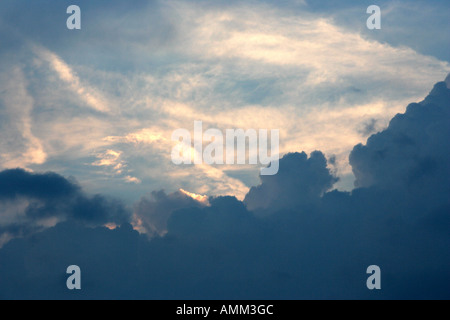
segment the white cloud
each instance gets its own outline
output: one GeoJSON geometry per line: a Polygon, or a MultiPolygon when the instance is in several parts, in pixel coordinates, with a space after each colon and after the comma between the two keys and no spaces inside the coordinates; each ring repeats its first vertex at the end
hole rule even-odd
{"type": "MultiPolygon", "coordinates": [[[[12,79],[29,80],[36,89],[31,93],[21,94],[27,101],[11,100],[8,110],[21,110],[21,132],[28,144],[26,156],[9,152],[9,163],[34,163],[39,168],[57,169],[60,173],[70,172],[74,163],[80,164],[76,171],[78,179],[109,188],[112,177],[119,179],[116,188],[140,183],[142,188],[177,190],[181,187],[197,194],[235,194],[241,199],[248,190],[247,184],[226,174],[236,168],[203,166],[179,167],[172,165],[170,155],[173,145],[171,134],[177,128],[192,130],[194,120],[202,120],[206,126],[225,130],[230,128],[255,129],[281,129],[281,152],[322,150],[329,156],[336,155],[339,174],[350,173],[347,158],[352,147],[367,138],[361,129],[363,125],[377,119],[377,129],[381,129],[397,113],[403,111],[408,103],[423,98],[434,83],[443,79],[450,70],[449,64],[432,57],[422,55],[407,47],[394,47],[366,39],[359,34],[336,26],[331,20],[305,13],[296,16],[289,12],[263,5],[241,5],[233,7],[205,7],[182,1],[172,1],[164,7],[163,17],[171,17],[174,38],[163,46],[164,59],[152,49],[156,42],[146,39],[155,35],[138,32],[133,39],[121,38],[120,45],[127,48],[129,55],[119,56],[109,50],[108,58],[130,62],[131,57],[143,65],[138,70],[120,71],[99,66],[104,59],[103,55],[90,60],[90,65],[72,65],[63,59],[63,55],[38,46],[33,47],[33,58],[25,65],[34,71],[12,79]],[[53,159],[52,167],[45,167],[44,159],[53,159]],[[34,117],[29,116],[35,100],[34,117]]],[[[134,34],[140,20],[134,24],[122,26],[124,34],[134,34]]],[[[101,38],[114,39],[115,35],[102,28],[101,38]]],[[[81,45],[102,47],[104,42],[81,45]]],[[[144,19],[146,12],[139,12],[138,19],[144,19]]],[[[2,84],[10,77],[4,74],[2,84]]],[[[8,145],[3,150],[13,150],[8,145]]]]}
{"type": "Polygon", "coordinates": [[[130,176],[126,176],[124,179],[126,182],[131,183],[137,184],[141,184],[142,181],[139,179],[135,177],[130,176]]]}
{"type": "Polygon", "coordinates": [[[27,167],[32,164],[41,164],[46,161],[47,155],[40,140],[34,135],[33,130],[32,113],[34,106],[34,102],[27,89],[27,81],[20,67],[16,66],[12,66],[0,73],[0,112],[3,124],[0,127],[2,138],[0,144],[1,148],[0,155],[0,166],[6,168],[27,167]]]}
{"type": "Polygon", "coordinates": [[[35,46],[34,51],[38,57],[49,63],[52,69],[58,74],[59,78],[67,84],[74,93],[78,94],[87,105],[97,111],[102,112],[109,112],[108,102],[106,100],[101,94],[82,82],[69,65],[68,65],[59,57],[54,53],[39,46],[35,46]]]}

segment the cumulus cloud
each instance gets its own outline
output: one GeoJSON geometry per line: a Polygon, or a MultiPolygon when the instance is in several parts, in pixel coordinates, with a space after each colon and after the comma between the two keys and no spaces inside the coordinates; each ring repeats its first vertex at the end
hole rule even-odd
{"type": "MultiPolygon", "coordinates": [[[[321,152],[289,154],[283,159],[279,177],[262,177],[262,185],[251,190],[245,202],[232,197],[212,197],[205,206],[193,199],[193,195],[185,192],[170,194],[158,192],[142,200],[135,209],[135,215],[145,217],[148,230],[166,229],[165,235],[151,238],[138,234],[128,222],[113,230],[101,227],[94,229],[72,222],[61,223],[31,237],[12,240],[0,250],[0,298],[193,299],[346,299],[449,299],[450,259],[449,251],[450,203],[448,198],[450,149],[448,137],[450,89],[441,81],[423,102],[410,105],[404,114],[396,116],[387,129],[369,138],[366,145],[357,145],[351,156],[359,187],[350,192],[328,191],[336,180],[327,168],[326,158],[321,152]],[[64,286],[67,266],[76,263],[82,268],[83,291],[75,293],[67,291],[64,286]],[[382,291],[370,292],[365,286],[367,278],[366,268],[375,263],[382,269],[382,291]],[[260,216],[254,208],[275,208],[269,215],[260,216]]],[[[7,198],[28,194],[43,198],[46,192],[16,187],[14,192],[5,193],[7,198]]],[[[60,178],[51,176],[55,181],[67,187],[58,188],[62,194],[76,192],[60,178]]],[[[19,172],[24,177],[29,177],[27,173],[19,172]]]]}
{"type": "Polygon", "coordinates": [[[282,209],[290,209],[316,201],[337,182],[337,178],[333,177],[330,171],[327,167],[327,161],[324,155],[320,152],[313,152],[309,159],[306,153],[287,154],[280,162],[280,170],[278,174],[273,176],[261,176],[261,186],[251,188],[245,199],[245,203],[250,210],[263,209],[274,211],[282,209]]]}
{"type": "Polygon", "coordinates": [[[449,185],[450,167],[443,161],[449,158],[446,137],[450,136],[450,128],[447,123],[450,116],[450,93],[444,81],[437,84],[429,95],[423,102],[410,104],[405,114],[399,114],[393,118],[386,130],[370,137],[366,145],[360,145],[356,146],[350,156],[350,160],[356,179],[356,187],[367,187],[374,186],[391,189],[407,188],[410,192],[413,187],[418,193],[425,192],[424,185],[440,186],[443,190],[449,191],[449,185]],[[410,130],[415,126],[416,130],[410,130]]]}

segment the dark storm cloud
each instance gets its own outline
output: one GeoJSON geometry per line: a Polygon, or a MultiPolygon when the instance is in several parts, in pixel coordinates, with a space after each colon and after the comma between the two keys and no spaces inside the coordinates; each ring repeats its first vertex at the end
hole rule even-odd
{"type": "Polygon", "coordinates": [[[73,223],[64,223],[28,238],[12,240],[0,250],[0,298],[69,298],[230,299],[299,299],[304,298],[407,299],[450,298],[450,260],[449,249],[450,207],[449,192],[450,142],[448,138],[450,91],[443,83],[438,83],[425,102],[410,105],[405,114],[397,116],[386,130],[370,138],[365,146],[356,146],[351,158],[360,187],[349,193],[336,191],[326,192],[336,180],[327,168],[324,155],[317,151],[309,157],[303,153],[290,154],[281,160],[279,177],[262,177],[262,184],[250,192],[245,204],[232,197],[213,198],[207,207],[189,207],[180,195],[155,194],[140,210],[152,213],[172,211],[167,224],[167,235],[150,239],[135,232],[128,223],[115,230],[103,228],[92,229],[73,223]],[[83,288],[80,292],[69,292],[65,287],[66,267],[75,263],[81,267],[83,288]],[[367,267],[374,264],[379,265],[382,271],[382,291],[370,291],[366,289],[367,267]],[[257,216],[250,207],[267,208],[270,214],[257,216]]]}
{"type": "Polygon", "coordinates": [[[7,233],[14,235],[28,235],[31,231],[41,229],[36,225],[41,219],[56,218],[63,220],[71,219],[90,224],[100,224],[112,222],[121,224],[128,221],[130,215],[120,201],[107,198],[101,195],[89,196],[85,195],[76,183],[54,173],[33,173],[27,172],[22,169],[13,169],[0,172],[0,224],[0,234],[7,233]],[[5,223],[6,217],[7,213],[9,217],[5,223]]]}
{"type": "Polygon", "coordinates": [[[0,199],[12,199],[22,196],[27,197],[31,197],[48,200],[58,198],[63,198],[72,196],[80,192],[80,188],[66,179],[54,173],[36,174],[27,172],[22,169],[13,169],[0,172],[0,199]]]}

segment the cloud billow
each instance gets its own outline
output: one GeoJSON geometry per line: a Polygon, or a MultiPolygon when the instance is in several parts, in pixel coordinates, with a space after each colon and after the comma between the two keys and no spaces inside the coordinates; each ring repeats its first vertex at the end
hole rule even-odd
{"type": "Polygon", "coordinates": [[[448,148],[448,138],[450,134],[450,128],[448,120],[450,116],[450,92],[445,83],[441,82],[435,85],[429,96],[423,102],[410,104],[405,114],[400,114],[394,117],[386,130],[370,137],[366,145],[360,145],[356,146],[350,156],[350,161],[356,178],[355,187],[375,187],[397,193],[402,192],[414,202],[422,198],[427,203],[430,199],[434,199],[433,203],[445,202],[450,191],[450,168],[448,160],[450,159],[450,148],[448,148]]]}
{"type": "Polygon", "coordinates": [[[327,167],[327,161],[324,155],[320,152],[313,152],[309,159],[305,152],[302,153],[288,154],[282,160],[280,171],[277,175],[268,177],[261,176],[262,185],[252,188],[246,197],[245,202],[248,208],[252,210],[259,209],[266,209],[270,208],[270,211],[293,208],[299,205],[316,201],[337,182],[337,178],[332,175],[327,167]]]}
{"type": "Polygon", "coordinates": [[[33,231],[37,231],[62,221],[69,220],[79,221],[88,225],[94,225],[110,223],[121,224],[130,220],[130,214],[120,201],[107,198],[101,195],[89,196],[83,193],[77,183],[52,172],[46,173],[33,173],[20,169],[13,169],[0,172],[0,236],[8,233],[14,236],[27,236],[33,231]]]}
{"type": "Polygon", "coordinates": [[[49,200],[57,198],[63,198],[71,196],[79,192],[80,188],[66,179],[54,173],[38,174],[29,173],[21,169],[13,169],[0,172],[0,199],[13,199],[23,196],[49,200]]]}
{"type": "MultiPolygon", "coordinates": [[[[134,214],[146,216],[148,222],[160,214],[168,233],[151,239],[137,232],[127,223],[114,230],[101,227],[89,228],[72,220],[26,238],[12,240],[0,250],[0,299],[24,298],[163,299],[389,299],[448,299],[450,278],[450,238],[448,232],[450,226],[449,179],[450,156],[449,131],[450,89],[441,81],[423,102],[410,105],[404,114],[395,116],[387,129],[370,137],[366,145],[357,145],[349,158],[356,176],[357,188],[351,192],[329,191],[337,180],[328,169],[326,159],[321,152],[288,154],[280,162],[280,174],[274,177],[262,177],[261,185],[252,189],[243,203],[232,197],[210,198],[208,205],[202,205],[179,194],[156,193],[149,199],[143,199],[134,214]],[[75,293],[65,289],[65,267],[76,262],[82,268],[83,290],[75,293]],[[367,267],[374,264],[379,265],[382,271],[382,290],[375,292],[366,289],[367,267]]],[[[45,198],[45,192],[37,194],[32,190],[18,188],[15,192],[5,192],[10,199],[17,194],[45,198]]],[[[70,194],[79,194],[80,190],[68,188],[70,194]]],[[[62,198],[67,197],[61,188],[62,198]]],[[[55,183],[64,181],[58,178],[55,183]]]]}

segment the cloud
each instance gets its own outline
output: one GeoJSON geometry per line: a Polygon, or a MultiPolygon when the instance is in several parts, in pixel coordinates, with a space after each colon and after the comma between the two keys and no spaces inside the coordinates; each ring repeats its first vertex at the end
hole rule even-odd
{"type": "Polygon", "coordinates": [[[412,2],[406,2],[383,0],[379,0],[376,4],[381,8],[382,22],[382,32],[374,32],[366,27],[366,21],[369,16],[366,12],[366,8],[375,3],[369,0],[360,1],[356,4],[352,1],[341,1],[337,4],[332,1],[320,0],[322,1],[308,1],[308,10],[332,19],[334,23],[341,26],[347,30],[357,31],[362,34],[364,38],[376,40],[381,43],[387,43],[393,47],[409,47],[422,54],[436,57],[442,60],[449,61],[450,57],[448,53],[450,48],[448,34],[435,29],[435,25],[449,26],[448,22],[446,18],[450,12],[447,4],[441,0],[434,1],[432,7],[426,0],[419,0],[412,2]],[[413,37],[409,36],[412,34],[416,35],[413,37]]]}
{"type": "Polygon", "coordinates": [[[0,171],[0,236],[6,241],[13,237],[26,236],[53,226],[63,221],[70,220],[78,221],[90,225],[102,225],[111,222],[120,224],[130,220],[130,214],[120,201],[108,198],[101,195],[89,196],[85,195],[77,183],[54,173],[33,173],[18,169],[0,171]]]}
{"type": "Polygon", "coordinates": [[[120,159],[122,152],[118,152],[113,150],[108,150],[105,152],[97,155],[98,161],[97,161],[92,164],[93,166],[106,167],[112,167],[116,174],[120,174],[122,173],[122,169],[126,166],[120,159]]]}
{"type": "Polygon", "coordinates": [[[0,82],[1,86],[0,93],[0,129],[2,133],[2,138],[0,144],[1,149],[0,154],[0,167],[8,167],[13,165],[26,167],[32,164],[41,164],[46,161],[47,155],[40,139],[33,134],[32,125],[32,111],[34,106],[34,102],[27,89],[27,81],[25,75],[19,67],[14,67],[6,66],[5,63],[0,63],[0,82]]]}
{"type": "Polygon", "coordinates": [[[56,72],[60,79],[69,86],[70,90],[79,96],[85,103],[89,107],[99,112],[105,113],[110,111],[108,103],[104,97],[102,97],[100,93],[92,89],[92,86],[82,84],[78,76],[74,72],[69,65],[68,65],[59,57],[55,54],[41,47],[35,46],[33,49],[40,58],[50,64],[51,69],[56,72]]]}
{"type": "Polygon", "coordinates": [[[410,105],[403,115],[405,105],[424,96],[432,84],[450,71],[448,51],[448,2],[438,1],[431,6],[425,0],[407,4],[382,2],[383,32],[369,32],[365,26],[367,6],[348,1],[238,1],[135,1],[133,7],[116,0],[107,3],[79,0],[83,15],[82,32],[74,33],[65,28],[67,1],[1,1],[0,6],[0,169],[0,210],[0,260],[0,297],[78,297],[65,292],[65,268],[74,261],[81,264],[87,288],[82,297],[105,298],[374,298],[364,287],[366,266],[380,263],[387,288],[377,297],[448,298],[449,161],[448,91],[450,80],[437,85],[425,102],[410,105]],[[285,154],[278,177],[261,177],[261,184],[249,190],[258,168],[201,166],[177,167],[170,162],[171,134],[177,128],[191,128],[195,119],[212,128],[281,129],[281,154],[285,154]],[[332,191],[338,175],[351,191],[354,171],[357,188],[351,192],[332,191]],[[137,201],[132,214],[123,204],[105,195],[118,195],[128,204],[137,201]],[[166,190],[142,197],[143,190],[166,190]],[[62,177],[76,175],[81,184],[62,177]],[[147,235],[139,236],[128,223],[147,235]]]}
{"type": "Polygon", "coordinates": [[[361,134],[369,136],[376,132],[377,122],[377,120],[376,119],[372,119],[370,120],[364,124],[363,125],[360,131],[361,134]]]}
{"type": "Polygon", "coordinates": [[[30,197],[48,200],[56,198],[64,198],[75,194],[79,192],[79,187],[60,176],[54,173],[40,174],[35,174],[18,169],[0,172],[0,199],[13,199],[21,197],[30,197]]]}
{"type": "MultiPolygon", "coordinates": [[[[156,235],[150,239],[134,230],[128,222],[113,230],[104,227],[90,228],[72,221],[62,223],[30,237],[12,240],[0,250],[0,297],[6,299],[32,298],[49,299],[293,299],[449,299],[450,263],[449,246],[450,208],[448,184],[450,158],[448,134],[449,123],[448,108],[450,89],[441,81],[423,102],[409,105],[405,113],[395,117],[387,129],[369,138],[366,145],[355,146],[351,159],[360,186],[351,192],[329,191],[335,180],[322,153],[295,153],[284,156],[278,177],[262,177],[262,185],[251,190],[245,203],[233,197],[209,197],[207,205],[201,204],[186,192],[167,194],[161,191],[142,199],[135,208],[134,222],[141,218],[140,227],[151,232],[166,230],[163,236],[156,235]],[[66,267],[75,263],[81,267],[83,290],[75,293],[65,289],[66,267]],[[378,264],[382,271],[382,290],[377,292],[366,290],[367,266],[378,264]],[[266,206],[270,214],[260,215],[250,207],[258,208],[266,206]]],[[[24,194],[43,195],[27,189],[17,187],[5,197],[24,194]]],[[[27,179],[38,178],[23,172],[5,172],[3,176],[19,174],[27,179]]],[[[52,175],[47,179],[67,185],[62,178],[52,175]]]]}
{"type": "MultiPolygon", "coordinates": [[[[207,5],[202,1],[137,1],[134,7],[127,8],[119,1],[112,1],[107,7],[97,2],[79,0],[83,15],[82,32],[71,32],[65,28],[67,2],[52,3],[42,0],[31,3],[27,1],[2,1],[0,5],[1,36],[1,61],[6,67],[1,71],[0,86],[16,92],[1,97],[13,97],[8,105],[0,103],[2,146],[1,165],[3,169],[20,166],[37,171],[53,170],[65,176],[76,175],[82,185],[91,191],[119,195],[129,183],[128,176],[139,180],[146,191],[163,189],[173,192],[181,188],[200,194],[245,196],[257,175],[258,167],[239,167],[243,173],[238,180],[229,167],[175,167],[169,162],[171,133],[178,128],[191,128],[194,120],[203,120],[206,125],[223,130],[234,128],[251,129],[281,129],[281,153],[321,150],[326,157],[336,157],[337,176],[351,180],[352,171],[346,160],[353,147],[367,138],[363,125],[377,120],[376,130],[382,130],[410,99],[419,99],[436,80],[450,71],[448,61],[425,54],[411,45],[407,47],[383,41],[341,21],[355,21],[365,27],[366,12],[353,4],[332,5],[328,3],[272,1],[253,1],[249,3],[234,1],[216,1],[207,5]],[[120,160],[125,167],[116,172],[112,166],[96,166],[96,156],[108,150],[121,153],[120,160]],[[344,9],[354,8],[353,18],[337,19],[333,11],[342,18],[344,9]],[[187,179],[186,176],[196,175],[199,179],[187,179]]],[[[420,34],[421,39],[446,38],[444,20],[440,18],[437,23],[430,24],[437,32],[432,36],[420,34]]],[[[137,188],[126,195],[128,204],[138,200],[143,194],[137,188]]],[[[405,34],[402,38],[416,39],[423,22],[405,34]]],[[[440,6],[429,13],[440,12],[446,17],[440,6]]]]}
{"type": "Polygon", "coordinates": [[[130,183],[139,184],[143,182],[139,179],[135,177],[129,176],[127,176],[124,178],[126,182],[130,183]]]}
{"type": "Polygon", "coordinates": [[[287,154],[280,162],[280,170],[278,174],[274,176],[261,176],[262,184],[257,187],[253,187],[247,195],[245,199],[245,203],[250,210],[265,209],[272,212],[283,209],[291,209],[308,203],[317,201],[326,191],[330,190],[337,181],[332,175],[327,167],[327,161],[324,155],[320,152],[313,152],[309,158],[305,153],[287,154]]]}
{"type": "Polygon", "coordinates": [[[367,187],[374,186],[391,189],[407,188],[409,192],[415,187],[418,194],[432,188],[424,188],[424,185],[440,186],[443,190],[448,190],[450,171],[450,167],[443,161],[449,158],[449,151],[447,147],[447,138],[450,134],[450,128],[447,123],[450,116],[450,93],[444,81],[436,84],[429,96],[423,102],[410,104],[405,114],[399,114],[393,118],[386,130],[370,137],[366,145],[360,145],[356,146],[350,156],[350,160],[356,179],[356,187],[367,187]],[[410,130],[415,126],[416,130],[410,130]]]}
{"type": "Polygon", "coordinates": [[[167,195],[164,191],[154,192],[151,193],[150,197],[144,197],[136,204],[134,213],[135,225],[140,231],[149,235],[150,236],[159,235],[163,235],[167,233],[167,222],[170,216],[176,211],[185,208],[199,208],[208,205],[207,198],[181,190],[167,195]]]}

